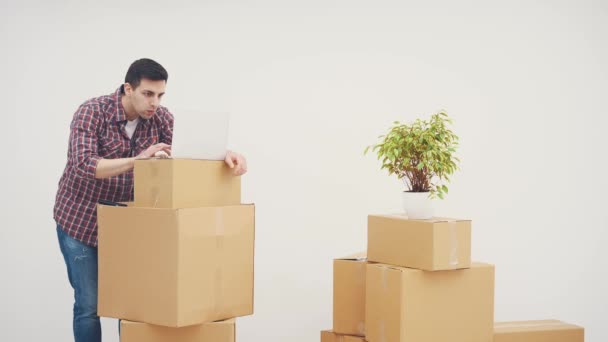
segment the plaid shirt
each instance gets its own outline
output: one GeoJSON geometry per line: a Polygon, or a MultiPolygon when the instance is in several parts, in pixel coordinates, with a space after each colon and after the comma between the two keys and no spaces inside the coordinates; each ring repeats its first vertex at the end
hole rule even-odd
{"type": "Polygon", "coordinates": [[[165,107],[160,106],[153,117],[147,120],[141,118],[131,139],[130,140],[124,128],[127,120],[121,101],[123,90],[122,85],[115,93],[91,99],[82,104],[75,113],[71,122],[67,164],[59,183],[54,209],[54,219],[68,235],[90,246],[97,246],[97,213],[96,206],[99,200],[119,201],[131,201],[133,197],[133,170],[111,178],[101,179],[95,178],[97,164],[100,159],[109,159],[134,157],[150,146],[157,143],[172,144],[173,116],[165,107]]]}

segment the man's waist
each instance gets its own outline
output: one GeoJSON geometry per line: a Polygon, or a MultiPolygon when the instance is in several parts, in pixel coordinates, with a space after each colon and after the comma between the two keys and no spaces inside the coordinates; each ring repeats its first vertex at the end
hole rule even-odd
{"type": "Polygon", "coordinates": [[[127,201],[132,198],[133,188],[133,177],[128,175],[121,175],[104,179],[88,179],[80,177],[66,170],[59,183],[58,193],[65,197],[70,197],[82,201],[87,201],[96,203],[100,200],[123,201],[127,201]]]}

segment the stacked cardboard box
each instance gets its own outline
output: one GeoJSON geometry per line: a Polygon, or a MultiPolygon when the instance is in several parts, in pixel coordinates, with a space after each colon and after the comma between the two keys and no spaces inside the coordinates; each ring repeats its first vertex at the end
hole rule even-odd
{"type": "Polygon", "coordinates": [[[506,324],[494,323],[494,290],[495,270],[493,265],[471,261],[471,220],[436,218],[428,220],[413,220],[398,215],[368,215],[368,241],[367,260],[364,253],[334,260],[334,298],[333,331],[322,331],[322,342],[356,337],[371,342],[488,342],[497,341],[540,342],[539,336],[549,336],[556,341],[582,342],[582,328],[556,323],[530,326],[517,321],[506,324]]]}
{"type": "Polygon", "coordinates": [[[359,253],[334,260],[333,269],[334,273],[333,292],[333,332],[342,335],[365,336],[365,294],[366,272],[366,253],[359,253]]]}
{"type": "Polygon", "coordinates": [[[135,201],[126,207],[100,205],[98,209],[99,243],[98,256],[99,260],[98,315],[121,319],[121,342],[160,341],[234,342],[234,318],[253,314],[254,205],[240,204],[240,177],[234,177],[222,161],[172,159],[136,161],[134,173],[135,181],[135,201]]]}
{"type": "Polygon", "coordinates": [[[368,220],[368,256],[370,263],[367,268],[366,299],[366,313],[367,339],[371,342],[399,341],[406,342],[491,342],[493,334],[494,291],[494,266],[470,261],[471,221],[438,218],[429,220],[411,220],[399,215],[369,215],[368,220]]]}

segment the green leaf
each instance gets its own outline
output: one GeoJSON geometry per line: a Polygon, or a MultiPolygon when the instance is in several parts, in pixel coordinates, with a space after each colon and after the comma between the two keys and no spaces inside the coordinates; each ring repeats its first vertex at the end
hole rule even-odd
{"type": "MultiPolygon", "coordinates": [[[[386,134],[378,137],[381,139],[379,143],[365,148],[364,154],[369,153],[370,148],[377,155],[377,159],[382,161],[382,167],[399,178],[407,178],[408,184],[413,184],[411,177],[424,177],[430,181],[437,178],[442,182],[449,183],[450,179],[449,175],[453,174],[458,168],[459,159],[454,155],[456,151],[458,138],[447,126],[452,122],[445,111],[441,110],[431,115],[429,119],[418,118],[409,124],[395,121],[386,134]]],[[[448,193],[446,185],[430,184],[431,196],[443,196],[448,193]]],[[[421,190],[419,183],[415,189],[421,190]]]]}

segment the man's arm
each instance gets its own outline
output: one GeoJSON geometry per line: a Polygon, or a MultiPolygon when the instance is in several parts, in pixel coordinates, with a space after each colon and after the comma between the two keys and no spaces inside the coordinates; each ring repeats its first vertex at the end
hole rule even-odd
{"type": "Polygon", "coordinates": [[[130,158],[108,159],[100,159],[97,164],[95,175],[95,178],[100,179],[113,177],[124,173],[133,169],[134,165],[135,157],[130,158]]]}
{"type": "Polygon", "coordinates": [[[149,147],[136,157],[112,159],[100,159],[97,164],[95,178],[101,179],[113,177],[124,173],[133,169],[135,160],[149,158],[156,156],[158,151],[163,151],[167,154],[158,154],[158,156],[169,156],[170,145],[159,143],[149,147]]]}
{"type": "Polygon", "coordinates": [[[119,175],[133,169],[135,159],[142,158],[150,158],[155,156],[156,152],[161,151],[169,152],[170,145],[162,143],[153,145],[149,147],[136,157],[129,158],[109,159],[104,159],[98,155],[98,140],[97,131],[100,124],[99,110],[93,106],[83,105],[77,109],[72,122],[69,147],[74,163],[77,176],[84,178],[107,178],[119,175]]]}
{"type": "Polygon", "coordinates": [[[73,164],[75,171],[77,177],[91,179],[95,178],[97,165],[101,158],[98,154],[98,140],[97,133],[98,129],[101,124],[100,120],[99,109],[91,105],[81,105],[75,113],[70,127],[69,150],[70,158],[73,164]]]}

